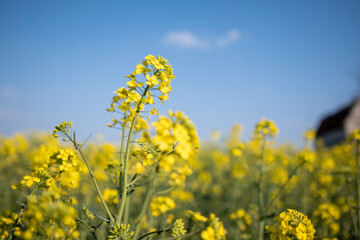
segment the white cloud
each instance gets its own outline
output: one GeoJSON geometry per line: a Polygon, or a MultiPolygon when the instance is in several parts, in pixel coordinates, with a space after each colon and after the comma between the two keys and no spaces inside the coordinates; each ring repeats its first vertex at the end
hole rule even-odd
{"type": "Polygon", "coordinates": [[[180,48],[192,48],[205,49],[209,49],[213,47],[222,47],[227,46],[237,41],[241,38],[241,34],[239,30],[233,29],[228,32],[225,36],[216,37],[213,39],[206,38],[202,38],[193,33],[189,31],[174,31],[170,32],[165,36],[164,41],[168,44],[180,48]]]}
{"type": "Polygon", "coordinates": [[[194,34],[188,31],[175,31],[168,33],[165,38],[165,42],[174,46],[182,48],[199,48],[206,49],[210,47],[210,43],[208,41],[201,39],[194,34]]]}
{"type": "Polygon", "coordinates": [[[239,30],[235,29],[228,31],[227,35],[222,37],[218,38],[217,42],[218,46],[219,46],[223,47],[228,45],[239,40],[241,38],[241,34],[239,30]]]}

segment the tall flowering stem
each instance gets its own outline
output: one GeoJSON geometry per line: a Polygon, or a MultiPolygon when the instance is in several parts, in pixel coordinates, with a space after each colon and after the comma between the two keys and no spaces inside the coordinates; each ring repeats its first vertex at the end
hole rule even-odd
{"type": "Polygon", "coordinates": [[[265,119],[262,119],[256,126],[253,133],[255,141],[260,141],[261,147],[261,156],[259,165],[259,169],[258,192],[258,213],[259,217],[258,240],[264,240],[265,217],[264,189],[263,177],[264,171],[266,144],[267,137],[275,138],[278,132],[277,128],[273,121],[265,119]]]}
{"type": "MultiPolygon", "coordinates": [[[[124,150],[125,134],[126,130],[125,125],[122,129],[121,139],[120,154],[120,165],[118,166],[122,167],[124,163],[123,164],[124,156],[124,150]]],[[[121,184],[123,180],[123,173],[124,172],[120,171],[119,178],[119,188],[121,193],[122,191],[122,187],[123,185],[121,184]]],[[[126,113],[124,113],[124,119],[126,119],[126,113]]]]}
{"type": "Polygon", "coordinates": [[[64,141],[69,141],[73,144],[75,149],[78,151],[86,165],[94,185],[103,207],[107,214],[109,218],[111,226],[114,222],[114,219],[103,197],[101,193],[101,191],[96,180],[93,172],[90,165],[87,160],[82,151],[81,148],[83,144],[81,144],[76,141],[75,132],[72,132],[72,128],[73,126],[71,121],[67,122],[65,121],[56,126],[54,132],[53,130],[53,135],[56,139],[60,136],[62,136],[64,141]]]}
{"type": "Polygon", "coordinates": [[[142,102],[148,91],[150,86],[147,86],[143,93],[136,110],[136,115],[133,117],[130,129],[125,152],[124,170],[123,179],[121,200],[118,213],[117,216],[116,225],[120,224],[123,213],[125,206],[127,193],[127,189],[128,167],[128,163],[130,154],[130,150],[131,140],[134,130],[134,127],[136,123],[137,117],[139,113],[142,102]]]}
{"type": "MultiPolygon", "coordinates": [[[[124,113],[124,118],[120,120],[114,118],[112,124],[109,124],[110,128],[121,123],[122,131],[120,158],[120,167],[121,169],[119,179],[119,195],[121,199],[118,208],[116,220],[116,225],[119,225],[122,221],[123,216],[126,209],[126,202],[128,186],[129,163],[130,157],[132,138],[135,131],[139,131],[143,129],[136,126],[143,124],[147,125],[141,114],[146,105],[154,105],[153,95],[149,92],[152,90],[158,90],[161,95],[157,97],[163,102],[168,99],[168,94],[172,89],[170,84],[172,79],[174,79],[172,66],[169,64],[167,60],[160,56],[156,58],[149,54],[145,59],[138,64],[135,71],[129,75],[125,76],[130,80],[126,82],[127,88],[122,87],[113,93],[117,94],[113,98],[112,102],[108,111],[112,112],[116,112],[119,110],[124,113]],[[125,152],[124,149],[126,128],[129,128],[126,143],[125,152]],[[144,77],[141,81],[139,75],[144,77]]],[[[158,114],[158,110],[154,106],[149,115],[158,114]]]]}

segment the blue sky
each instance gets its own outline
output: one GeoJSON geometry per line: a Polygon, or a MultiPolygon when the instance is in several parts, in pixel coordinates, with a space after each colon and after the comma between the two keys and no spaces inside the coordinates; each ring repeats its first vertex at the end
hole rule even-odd
{"type": "Polygon", "coordinates": [[[347,103],[360,93],[360,1],[351,0],[341,1],[214,1],[60,1],[0,1],[0,134],[7,135],[32,129],[51,131],[55,125],[64,120],[72,120],[78,132],[85,138],[89,132],[103,134],[105,140],[118,141],[120,132],[106,128],[106,124],[111,120],[111,115],[105,111],[109,104],[114,91],[125,84],[124,76],[132,72],[139,61],[149,54],[165,56],[174,68],[175,79],[169,101],[161,109],[161,114],[166,114],[168,109],[183,111],[194,121],[202,140],[208,139],[212,130],[218,130],[226,134],[234,123],[242,123],[245,129],[244,138],[248,137],[257,121],[264,117],[274,120],[280,129],[279,142],[301,143],[302,134],[307,128],[317,127],[321,118],[347,103]]]}

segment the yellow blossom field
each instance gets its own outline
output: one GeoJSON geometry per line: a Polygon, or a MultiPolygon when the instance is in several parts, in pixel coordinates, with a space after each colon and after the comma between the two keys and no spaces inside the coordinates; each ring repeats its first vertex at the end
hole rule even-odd
{"type": "Polygon", "coordinates": [[[200,143],[192,119],[180,111],[160,113],[156,107],[171,97],[173,74],[173,68],[165,58],[147,55],[134,69],[119,88],[114,90],[114,95],[107,109],[114,117],[108,127],[121,129],[120,145],[107,143],[97,144],[76,137],[76,122],[64,121],[55,126],[53,132],[43,133],[16,134],[10,137],[0,136],[0,202],[0,239],[114,239],[123,240],[160,239],[229,240],[244,239],[289,239],[307,240],[318,239],[360,239],[360,190],[359,153],[360,130],[356,130],[347,141],[331,148],[325,148],[321,141],[315,141],[315,132],[310,130],[304,134],[304,145],[302,149],[289,145],[276,145],[276,138],[279,130],[272,120],[264,118],[255,123],[251,140],[242,140],[242,128],[240,124],[234,125],[230,133],[222,133],[226,138],[219,138],[220,133],[214,132],[211,141],[200,143]]]}

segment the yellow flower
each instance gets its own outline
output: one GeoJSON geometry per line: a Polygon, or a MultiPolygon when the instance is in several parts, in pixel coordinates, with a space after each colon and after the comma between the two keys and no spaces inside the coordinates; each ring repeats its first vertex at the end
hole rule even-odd
{"type": "Polygon", "coordinates": [[[69,236],[69,239],[76,239],[79,235],[77,231],[77,225],[75,221],[77,214],[76,210],[62,201],[58,201],[58,200],[52,191],[48,191],[43,193],[40,197],[31,198],[28,202],[27,210],[25,212],[22,218],[25,226],[29,226],[25,229],[27,230],[21,233],[21,237],[25,239],[34,239],[35,236],[44,238],[45,239],[63,239],[67,236],[69,231],[72,232],[72,231],[77,232],[73,235],[69,236]]]}
{"type": "Polygon", "coordinates": [[[176,206],[175,202],[170,198],[168,197],[161,196],[154,198],[150,204],[150,212],[151,212],[153,216],[160,216],[161,214],[166,212],[175,208],[176,206]]]}
{"type": "Polygon", "coordinates": [[[149,129],[149,126],[147,121],[141,117],[139,117],[136,122],[135,127],[134,125],[135,129],[135,130],[139,131],[141,130],[145,130],[149,129]]]}
{"type": "Polygon", "coordinates": [[[216,240],[215,235],[215,230],[211,227],[210,226],[206,228],[207,229],[201,232],[201,238],[204,240],[216,240]]]}
{"type": "Polygon", "coordinates": [[[200,212],[194,212],[190,210],[186,211],[191,214],[193,221],[197,222],[201,221],[199,222],[205,222],[209,219],[207,218],[203,216],[202,216],[200,212]]]}
{"type": "Polygon", "coordinates": [[[152,75],[151,77],[147,74],[146,73],[145,77],[147,81],[144,83],[150,86],[151,87],[155,86],[155,85],[159,84],[159,80],[157,79],[156,75],[152,75]]]}
{"type": "Polygon", "coordinates": [[[318,218],[315,220],[318,220],[319,224],[323,224],[329,226],[330,228],[331,233],[335,235],[339,232],[340,226],[339,228],[339,224],[337,221],[340,219],[341,215],[341,211],[339,207],[335,204],[331,203],[323,203],[318,206],[318,208],[314,211],[314,215],[318,218]]]}
{"type": "MultiPolygon", "coordinates": [[[[105,201],[111,204],[117,204],[118,202],[118,191],[115,189],[110,189],[106,188],[103,192],[102,190],[102,195],[105,201]]],[[[99,197],[97,198],[98,202],[101,202],[99,197]]]]}
{"type": "Polygon", "coordinates": [[[201,238],[204,240],[225,240],[225,236],[227,232],[224,227],[222,222],[220,222],[218,218],[213,214],[210,214],[210,216],[208,220],[209,221],[209,225],[205,230],[201,232],[201,238]]]}
{"type": "MultiPolygon", "coordinates": [[[[123,125],[141,112],[145,107],[145,105],[154,104],[154,100],[149,91],[157,90],[161,93],[158,97],[162,103],[170,97],[168,95],[172,89],[171,86],[171,79],[174,79],[173,70],[171,66],[166,59],[160,56],[156,58],[149,54],[141,63],[136,66],[136,70],[132,74],[125,76],[130,80],[126,82],[128,88],[121,88],[116,91],[109,108],[106,110],[113,112],[118,109],[126,113],[130,111],[130,116],[124,117],[122,124],[123,125]],[[143,80],[138,75],[143,74],[143,80]]],[[[158,114],[156,110],[152,109],[151,114],[158,114]]],[[[117,121],[110,125],[111,127],[121,122],[117,121]]]]}
{"type": "Polygon", "coordinates": [[[288,239],[290,240],[290,236],[295,236],[299,240],[313,240],[314,238],[315,230],[312,225],[310,220],[303,214],[295,210],[289,209],[286,211],[282,212],[279,216],[274,219],[279,222],[270,227],[266,226],[267,233],[270,233],[270,237],[272,240],[281,239],[288,239]]]}
{"type": "Polygon", "coordinates": [[[264,137],[268,136],[273,138],[277,136],[278,132],[278,128],[276,126],[273,121],[263,118],[258,124],[257,122],[254,132],[254,136],[257,137],[264,137]]]}
{"type": "Polygon", "coordinates": [[[247,169],[248,169],[248,166],[245,164],[235,163],[233,166],[232,170],[231,175],[233,178],[238,178],[240,179],[245,177],[247,169]]]}
{"type": "Polygon", "coordinates": [[[349,141],[353,141],[355,140],[359,142],[360,140],[360,128],[357,129],[356,129],[349,135],[348,139],[349,141]]]}
{"type": "Polygon", "coordinates": [[[137,75],[143,73],[141,74],[146,74],[147,72],[151,72],[151,70],[150,69],[146,67],[148,65],[146,61],[141,62],[146,66],[144,66],[140,64],[139,63],[136,67],[136,69],[134,73],[137,75]]]}
{"type": "Polygon", "coordinates": [[[302,151],[298,154],[299,163],[301,164],[305,164],[306,168],[311,172],[313,171],[313,166],[315,163],[316,158],[316,154],[313,152],[309,150],[306,149],[302,151]]]}
{"type": "Polygon", "coordinates": [[[316,135],[316,134],[315,130],[312,129],[307,131],[304,133],[304,139],[308,141],[313,141],[315,139],[316,135]]]}
{"type": "Polygon", "coordinates": [[[152,115],[157,114],[155,115],[159,115],[159,114],[158,110],[154,107],[152,108],[154,109],[150,111],[151,116],[152,115]]]}

